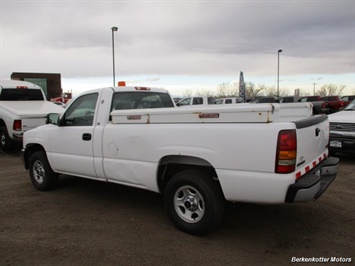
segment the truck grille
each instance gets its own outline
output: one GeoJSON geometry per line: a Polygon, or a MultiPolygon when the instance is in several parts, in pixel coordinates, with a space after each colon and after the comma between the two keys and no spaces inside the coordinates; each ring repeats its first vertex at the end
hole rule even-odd
{"type": "Polygon", "coordinates": [[[341,123],[331,122],[330,125],[330,131],[340,131],[355,132],[355,124],[353,123],[341,123]]]}

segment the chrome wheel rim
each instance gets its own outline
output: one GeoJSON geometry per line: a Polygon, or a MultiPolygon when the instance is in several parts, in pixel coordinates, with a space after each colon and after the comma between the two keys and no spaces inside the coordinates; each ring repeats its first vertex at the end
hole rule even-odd
{"type": "Polygon", "coordinates": [[[33,169],[33,176],[35,180],[38,184],[40,184],[44,182],[45,174],[45,170],[41,161],[38,160],[34,162],[33,169]]]}
{"type": "Polygon", "coordinates": [[[181,219],[188,223],[196,223],[200,221],[203,217],[205,212],[205,205],[204,200],[200,192],[191,186],[184,186],[179,188],[176,192],[174,196],[174,207],[177,213],[181,219]]]}
{"type": "Polygon", "coordinates": [[[0,138],[0,142],[2,147],[3,146],[4,147],[6,143],[6,137],[4,133],[1,133],[0,138]]]}

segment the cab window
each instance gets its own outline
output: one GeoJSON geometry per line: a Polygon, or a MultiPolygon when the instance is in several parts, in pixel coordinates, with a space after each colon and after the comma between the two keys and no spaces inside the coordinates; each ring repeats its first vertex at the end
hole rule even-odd
{"type": "Polygon", "coordinates": [[[182,99],[182,100],[178,102],[178,106],[190,105],[191,99],[192,98],[184,98],[186,99],[182,99]]]}
{"type": "Polygon", "coordinates": [[[227,104],[232,104],[232,99],[226,99],[225,102],[227,104]]]}
{"type": "Polygon", "coordinates": [[[203,103],[203,98],[201,97],[196,97],[194,98],[193,99],[193,105],[202,105],[203,103]]]}
{"type": "Polygon", "coordinates": [[[153,92],[116,92],[113,96],[111,111],[115,110],[134,109],[155,108],[159,108],[174,107],[174,104],[169,94],[165,93],[153,92]]]}

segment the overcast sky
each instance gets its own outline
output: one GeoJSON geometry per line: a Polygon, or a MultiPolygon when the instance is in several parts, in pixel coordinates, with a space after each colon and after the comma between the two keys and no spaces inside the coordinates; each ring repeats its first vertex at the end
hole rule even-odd
{"type": "Polygon", "coordinates": [[[214,89],[221,83],[239,81],[239,72],[243,71],[245,81],[277,87],[277,52],[280,48],[280,88],[285,88],[291,91],[296,88],[313,90],[314,82],[318,88],[325,84],[346,85],[347,93],[355,94],[355,0],[335,0],[225,1],[62,1],[31,1],[1,0],[0,34],[1,39],[0,56],[0,75],[2,79],[9,79],[12,72],[61,73],[63,90],[76,92],[97,87],[111,86],[113,82],[112,41],[111,26],[118,26],[118,31],[114,33],[115,51],[116,81],[125,80],[130,84],[164,87],[176,95],[190,88],[205,89],[214,89]]]}

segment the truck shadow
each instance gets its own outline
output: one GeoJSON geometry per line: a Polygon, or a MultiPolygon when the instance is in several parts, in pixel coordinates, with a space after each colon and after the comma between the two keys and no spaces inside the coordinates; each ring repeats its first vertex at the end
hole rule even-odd
{"type": "MultiPolygon", "coordinates": [[[[264,205],[237,203],[227,203],[226,214],[220,226],[209,235],[204,236],[205,239],[226,238],[233,242],[237,238],[246,241],[261,241],[268,245],[268,242],[273,242],[276,248],[290,248],[295,245],[302,244],[317,233],[320,224],[324,223],[327,219],[326,212],[324,208],[324,202],[319,204],[315,203],[296,204],[264,205]]],[[[161,226],[166,229],[171,233],[175,232],[179,234],[181,233],[172,225],[164,211],[163,200],[162,195],[152,192],[120,185],[101,182],[69,176],[61,176],[60,186],[55,193],[66,194],[61,196],[68,199],[67,195],[76,196],[69,201],[76,201],[75,205],[87,206],[103,208],[106,216],[123,214],[127,216],[134,217],[138,217],[148,223],[155,225],[161,226]]]]}

